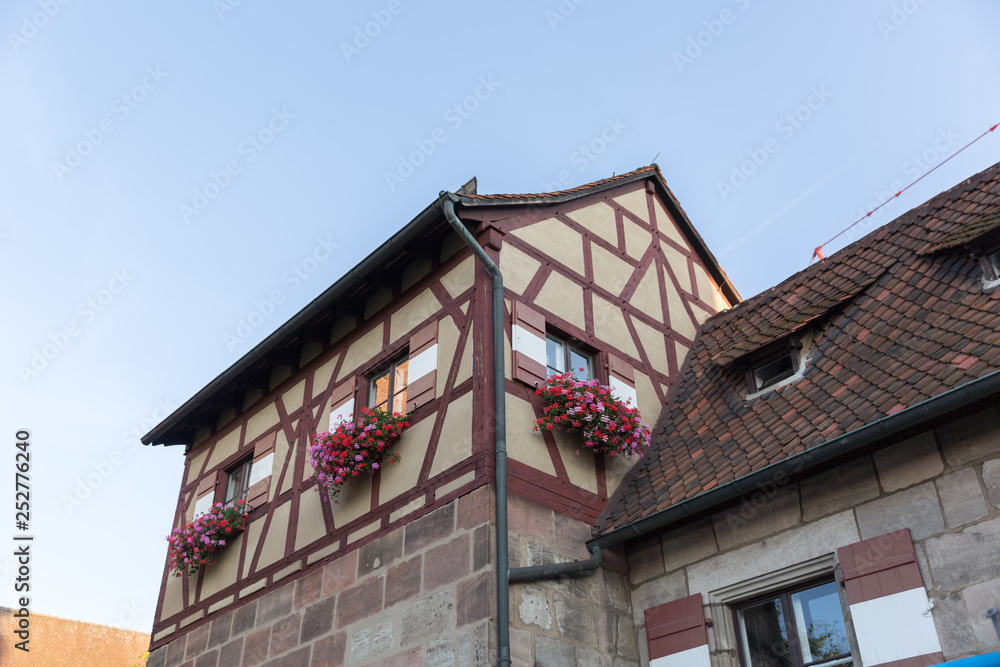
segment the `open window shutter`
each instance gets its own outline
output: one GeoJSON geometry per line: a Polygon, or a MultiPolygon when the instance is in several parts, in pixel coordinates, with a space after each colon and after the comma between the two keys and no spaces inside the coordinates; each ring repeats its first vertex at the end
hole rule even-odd
{"type": "Polygon", "coordinates": [[[871,667],[892,665],[905,660],[907,665],[934,665],[944,661],[934,622],[928,610],[928,599],[923,584],[909,530],[903,529],[840,548],[838,554],[842,571],[842,583],[845,587],[863,665],[871,667]]]}
{"type": "Polygon", "coordinates": [[[545,320],[543,314],[515,300],[513,307],[513,321],[512,328],[513,378],[534,388],[543,385],[546,379],[546,345],[545,320]]]}
{"type": "Polygon", "coordinates": [[[612,354],[609,360],[609,384],[615,396],[624,402],[629,401],[628,406],[638,409],[634,375],[634,370],[628,362],[621,358],[612,354]]]}
{"type": "Polygon", "coordinates": [[[217,470],[201,479],[196,491],[196,499],[194,511],[195,516],[208,512],[216,501],[216,494],[224,480],[225,474],[223,470],[217,470]]]}
{"type": "Polygon", "coordinates": [[[347,381],[342,383],[334,388],[330,401],[331,409],[329,421],[329,430],[333,431],[341,422],[353,420],[355,411],[356,378],[352,378],[347,381]]]}
{"type": "Polygon", "coordinates": [[[410,340],[408,367],[408,378],[406,411],[409,412],[435,399],[436,393],[438,354],[438,322],[436,321],[417,332],[410,340]]]}
{"type": "Polygon", "coordinates": [[[644,610],[650,663],[651,667],[711,667],[701,593],[644,610]]]}
{"type": "Polygon", "coordinates": [[[266,503],[268,499],[274,462],[274,454],[276,438],[276,433],[272,433],[262,438],[256,443],[251,467],[247,499],[251,507],[257,507],[266,503]]]}

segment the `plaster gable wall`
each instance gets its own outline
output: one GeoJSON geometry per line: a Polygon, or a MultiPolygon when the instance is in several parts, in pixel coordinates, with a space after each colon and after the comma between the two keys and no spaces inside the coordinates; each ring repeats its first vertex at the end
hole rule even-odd
{"type": "MultiPolygon", "coordinates": [[[[691,346],[697,326],[714,308],[728,307],[706,271],[697,251],[653,189],[642,182],[562,204],[517,211],[491,224],[503,234],[498,257],[504,277],[508,318],[516,300],[544,315],[547,331],[598,353],[598,376],[607,383],[610,354],[622,358],[633,369],[636,397],[645,422],[654,423],[666,398],[666,389],[691,346]],[[707,303],[699,297],[705,291],[707,303]]],[[[508,446],[513,462],[512,491],[586,521],[597,512],[627,471],[627,463],[596,458],[588,451],[577,455],[570,436],[543,434],[530,431],[542,408],[531,387],[521,385],[511,376],[510,324],[504,341],[508,379],[508,446]]]]}

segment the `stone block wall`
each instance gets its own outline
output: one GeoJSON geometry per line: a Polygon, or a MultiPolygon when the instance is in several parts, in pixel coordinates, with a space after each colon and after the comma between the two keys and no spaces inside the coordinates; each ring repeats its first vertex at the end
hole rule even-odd
{"type": "Polygon", "coordinates": [[[276,587],[261,598],[223,614],[216,614],[183,636],[156,650],[149,658],[148,667],[328,667],[343,665],[407,666],[412,665],[495,665],[495,579],[492,487],[482,487],[327,564],[318,563],[298,579],[276,587]]]}
{"type": "MultiPolygon", "coordinates": [[[[639,667],[639,655],[629,600],[626,567],[622,549],[606,550],[604,564],[595,572],[511,585],[511,624],[510,633],[512,665],[550,667],[592,666],[597,667],[639,667]]],[[[553,511],[537,503],[512,495],[509,499],[509,551],[511,568],[590,558],[585,543],[590,536],[590,526],[553,511]]]]}
{"type": "MultiPolygon", "coordinates": [[[[492,487],[484,486],[331,562],[315,564],[303,575],[238,608],[217,613],[152,654],[147,667],[331,667],[335,665],[400,665],[475,666],[496,664],[496,632],[495,495],[492,487]]],[[[629,600],[624,551],[607,550],[603,567],[594,573],[511,585],[511,640],[513,665],[639,667],[639,654],[629,600]]],[[[536,503],[512,495],[509,514],[511,567],[589,558],[585,545],[591,527],[536,503]]]]}
{"type": "Polygon", "coordinates": [[[997,650],[1000,642],[984,614],[991,606],[1000,606],[1000,414],[993,408],[966,416],[793,484],[783,480],[762,485],[739,505],[683,527],[630,545],[627,553],[629,594],[642,664],[648,662],[644,618],[644,609],[701,592],[706,616],[715,622],[708,632],[714,667],[739,667],[732,641],[733,614],[729,606],[712,602],[714,593],[812,560],[835,555],[837,548],[903,528],[910,529],[943,652],[947,660],[997,650]]]}

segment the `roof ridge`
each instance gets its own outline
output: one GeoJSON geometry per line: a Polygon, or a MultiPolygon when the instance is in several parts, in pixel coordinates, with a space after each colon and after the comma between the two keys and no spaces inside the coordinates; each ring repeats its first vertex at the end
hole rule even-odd
{"type": "Polygon", "coordinates": [[[556,197],[581,192],[596,187],[628,179],[648,172],[661,173],[657,163],[652,164],[627,172],[562,190],[539,193],[510,193],[476,194],[464,195],[464,198],[471,200],[540,198],[556,197]]]}

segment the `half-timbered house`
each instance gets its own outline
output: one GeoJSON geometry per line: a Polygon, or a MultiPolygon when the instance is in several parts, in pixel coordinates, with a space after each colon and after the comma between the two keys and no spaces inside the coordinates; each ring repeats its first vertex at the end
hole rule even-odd
{"type": "MultiPolygon", "coordinates": [[[[491,278],[434,201],[395,235],[144,437],[147,444],[183,447],[185,466],[173,525],[180,526],[215,503],[246,496],[254,508],[245,531],[227,546],[214,566],[177,578],[165,570],[153,628],[151,665],[274,665],[405,664],[487,664],[496,659],[495,477],[493,391],[496,381],[505,387],[511,566],[586,558],[591,526],[633,462],[594,456],[566,436],[532,430],[543,406],[534,391],[548,374],[574,367],[630,398],[650,423],[657,417],[701,323],[741,300],[653,165],[567,191],[534,195],[478,195],[471,183],[451,199],[462,223],[503,273],[505,377],[494,378],[492,362],[491,278]],[[411,424],[395,447],[401,463],[347,482],[336,503],[315,489],[307,450],[314,435],[379,403],[412,413],[411,424]]],[[[610,548],[597,574],[519,590],[510,632],[515,665],[558,636],[597,654],[638,659],[623,549],[610,548]]]]}

